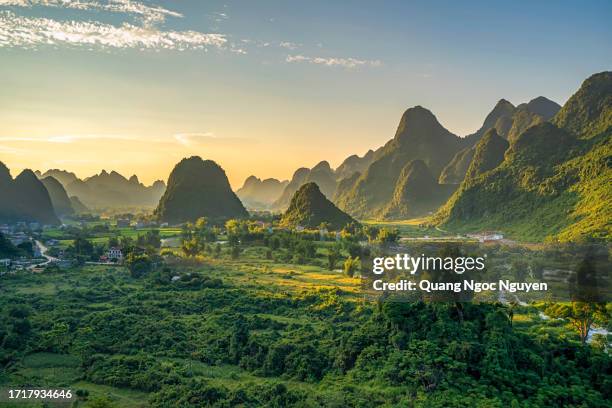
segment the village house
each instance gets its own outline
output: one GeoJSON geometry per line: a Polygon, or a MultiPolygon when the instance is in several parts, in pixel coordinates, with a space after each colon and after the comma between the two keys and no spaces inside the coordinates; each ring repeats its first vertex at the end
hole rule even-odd
{"type": "Polygon", "coordinates": [[[108,249],[107,257],[110,261],[114,259],[118,261],[122,261],[123,259],[123,254],[120,248],[114,247],[112,247],[108,249]]]}

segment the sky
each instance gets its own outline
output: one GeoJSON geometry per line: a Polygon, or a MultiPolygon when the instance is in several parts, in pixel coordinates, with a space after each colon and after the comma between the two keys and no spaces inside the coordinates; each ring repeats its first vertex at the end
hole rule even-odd
{"type": "Polygon", "coordinates": [[[235,189],[250,175],[288,179],[298,167],[310,167],[325,159],[335,168],[348,156],[381,146],[393,136],[403,111],[418,104],[430,109],[446,129],[463,136],[476,130],[500,97],[518,104],[542,95],[563,104],[590,74],[612,69],[612,2],[606,1],[468,1],[333,1],[95,0],[0,0],[0,157],[15,177],[23,168],[39,169],[62,168],[85,178],[104,169],[137,176],[147,184],[157,179],[166,180],[174,165],[183,157],[197,155],[220,163],[235,189]]]}

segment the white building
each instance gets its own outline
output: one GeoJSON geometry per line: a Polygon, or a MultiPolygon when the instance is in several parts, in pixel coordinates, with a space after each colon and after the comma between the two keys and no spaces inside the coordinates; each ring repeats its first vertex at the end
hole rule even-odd
{"type": "Polygon", "coordinates": [[[119,261],[120,261],[123,259],[123,255],[121,250],[120,248],[112,247],[108,250],[108,251],[107,255],[108,259],[115,259],[119,261]]]}

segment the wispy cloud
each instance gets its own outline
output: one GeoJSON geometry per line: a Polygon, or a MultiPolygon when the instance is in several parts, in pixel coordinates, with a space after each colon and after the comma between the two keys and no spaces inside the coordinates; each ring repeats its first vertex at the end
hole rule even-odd
{"type": "Polygon", "coordinates": [[[230,145],[240,143],[240,144],[249,143],[256,143],[256,140],[248,138],[232,137],[221,137],[216,135],[211,132],[192,132],[188,133],[178,133],[173,135],[174,139],[181,144],[185,146],[189,146],[207,143],[228,144],[230,145]]]}
{"type": "Polygon", "coordinates": [[[211,15],[211,17],[214,21],[219,23],[220,22],[227,20],[229,18],[226,12],[213,12],[211,15]]]}
{"type": "MultiPolygon", "coordinates": [[[[295,42],[287,41],[265,41],[254,39],[234,39],[230,36],[219,32],[216,28],[209,28],[210,33],[193,30],[180,31],[170,29],[164,23],[168,17],[179,18],[184,17],[182,13],[141,0],[0,0],[0,7],[9,8],[0,11],[0,48],[17,48],[35,50],[45,47],[64,47],[81,48],[93,51],[119,49],[152,50],[175,50],[179,51],[216,49],[238,54],[244,54],[260,48],[279,48],[295,52],[304,45],[295,42]],[[81,18],[74,19],[74,13],[68,13],[69,17],[37,17],[18,13],[17,9],[51,8],[83,11],[81,18]],[[96,18],[97,13],[111,13],[122,14],[121,23],[112,24],[96,18]]],[[[286,55],[285,61],[291,63],[306,63],[332,67],[341,67],[349,69],[366,66],[375,67],[382,65],[381,61],[352,58],[310,56],[300,55],[286,55]]],[[[209,15],[216,23],[228,19],[227,12],[215,12],[209,15]]]]}
{"type": "Polygon", "coordinates": [[[147,26],[165,21],[166,17],[184,17],[181,13],[158,6],[152,6],[139,1],[129,0],[110,0],[103,2],[92,0],[0,0],[0,6],[9,6],[31,8],[39,6],[44,7],[50,7],[74,9],[83,11],[88,10],[102,11],[135,15],[147,26]]]}
{"type": "Polygon", "coordinates": [[[201,133],[180,133],[173,135],[176,140],[180,143],[184,145],[189,145],[195,142],[204,140],[208,140],[216,138],[213,133],[209,132],[201,133]]]}
{"type": "Polygon", "coordinates": [[[0,12],[0,47],[35,48],[39,46],[52,46],[57,45],[111,48],[160,49],[178,50],[203,49],[210,47],[221,48],[226,44],[227,40],[223,34],[209,33],[203,33],[195,31],[164,31],[149,27],[140,27],[125,22],[121,27],[94,21],[61,21],[45,18],[34,18],[18,16],[9,11],[0,12]]]}
{"type": "Polygon", "coordinates": [[[285,41],[281,42],[279,44],[280,47],[285,48],[291,50],[296,50],[300,45],[296,43],[285,41]]]}
{"type": "Polygon", "coordinates": [[[380,67],[383,63],[379,60],[365,60],[353,58],[322,57],[312,57],[301,55],[288,55],[286,58],[286,62],[291,63],[306,63],[315,64],[332,67],[337,66],[351,69],[362,66],[380,67]]]}

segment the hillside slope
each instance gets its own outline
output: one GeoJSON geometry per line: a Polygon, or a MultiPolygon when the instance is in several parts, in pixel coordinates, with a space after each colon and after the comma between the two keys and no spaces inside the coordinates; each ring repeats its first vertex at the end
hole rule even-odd
{"type": "Polygon", "coordinates": [[[521,134],[510,146],[501,165],[476,177],[466,178],[459,189],[436,215],[435,222],[443,226],[460,230],[500,229],[517,237],[530,240],[555,239],[569,241],[589,239],[610,240],[612,233],[610,222],[612,218],[612,151],[612,73],[604,72],[588,78],[551,121],[536,125],[521,134]]]}
{"type": "Polygon", "coordinates": [[[363,174],[358,178],[353,186],[337,197],[337,203],[340,208],[356,217],[363,218],[369,218],[381,213],[389,204],[393,197],[400,174],[406,165],[413,160],[422,160],[436,180],[443,168],[461,148],[462,143],[461,139],[444,128],[430,111],[422,107],[418,106],[405,111],[401,119],[395,137],[376,153],[375,159],[363,174]]]}
{"type": "Polygon", "coordinates": [[[322,223],[327,223],[331,229],[337,230],[342,228],[347,224],[354,222],[353,218],[339,209],[330,201],[323,194],[315,183],[310,182],[301,186],[299,190],[295,193],[287,210],[284,214],[280,222],[281,226],[293,227],[298,226],[314,228],[318,227],[322,223]]]}
{"type": "Polygon", "coordinates": [[[249,215],[236,195],[231,189],[228,179],[223,169],[213,161],[209,160],[204,161],[198,156],[182,159],[173,169],[168,180],[168,186],[158,205],[155,213],[160,221],[176,224],[188,221],[194,221],[200,217],[207,217],[214,222],[221,221],[231,218],[241,218],[249,215]]]}

